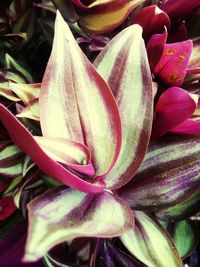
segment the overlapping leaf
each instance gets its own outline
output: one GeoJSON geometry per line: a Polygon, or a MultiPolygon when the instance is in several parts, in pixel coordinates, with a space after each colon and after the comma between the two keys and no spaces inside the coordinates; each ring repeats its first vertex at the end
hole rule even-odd
{"type": "Polygon", "coordinates": [[[10,88],[18,97],[20,99],[23,101],[24,105],[28,105],[28,104],[30,101],[35,99],[39,97],[39,94],[41,85],[40,83],[30,84],[24,84],[14,83],[10,82],[9,85],[10,88]]]}
{"type": "Polygon", "coordinates": [[[173,0],[169,0],[167,1],[163,1],[163,3],[161,5],[161,9],[166,12],[169,16],[172,22],[176,22],[184,19],[197,8],[200,6],[200,4],[199,0],[190,0],[192,1],[184,0],[175,1],[173,0]]]}
{"type": "Polygon", "coordinates": [[[128,267],[143,267],[143,265],[137,261],[137,260],[118,248],[110,242],[105,240],[104,241],[101,239],[97,239],[95,246],[92,246],[90,255],[89,264],[90,267],[102,267],[100,266],[109,267],[113,267],[117,266],[124,267],[130,266],[128,267]]]}
{"type": "Polygon", "coordinates": [[[86,191],[94,192],[103,190],[103,188],[97,185],[95,185],[83,180],[69,171],[60,164],[48,156],[37,142],[32,135],[1,103],[0,108],[0,120],[4,126],[7,130],[11,138],[16,145],[32,159],[35,164],[43,171],[50,176],[67,185],[78,189],[82,191],[86,191]]]}

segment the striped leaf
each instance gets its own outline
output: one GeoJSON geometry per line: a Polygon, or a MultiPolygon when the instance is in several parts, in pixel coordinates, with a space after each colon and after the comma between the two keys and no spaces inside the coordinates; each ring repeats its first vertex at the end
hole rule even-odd
{"type": "Polygon", "coordinates": [[[5,177],[9,177],[13,178],[21,175],[22,173],[23,154],[21,150],[11,141],[0,141],[0,175],[4,176],[5,177]]]}
{"type": "Polygon", "coordinates": [[[136,24],[127,28],[111,40],[95,60],[94,64],[99,72],[108,83],[117,102],[121,117],[122,125],[122,146],[118,160],[113,169],[106,175],[105,179],[107,186],[112,189],[118,188],[128,182],[134,175],[143,160],[149,141],[153,117],[153,88],[150,70],[146,53],[144,42],[142,38],[142,28],[136,24]]]}
{"type": "MultiPolygon", "coordinates": [[[[185,203],[183,209],[191,207],[191,205],[185,201],[193,195],[196,195],[195,202],[198,202],[198,193],[200,189],[200,137],[178,137],[174,136],[172,137],[167,137],[151,143],[149,150],[141,167],[134,179],[123,188],[119,192],[121,196],[131,206],[135,209],[146,210],[160,210],[169,207],[179,207],[179,203],[185,203]]],[[[177,209],[175,213],[179,211],[177,209]]]]}
{"type": "Polygon", "coordinates": [[[115,199],[114,196],[107,192],[92,194],[59,187],[43,194],[30,202],[28,205],[29,217],[29,224],[28,237],[26,246],[25,259],[27,261],[34,261],[40,258],[49,250],[57,244],[79,237],[112,237],[122,235],[125,231],[130,230],[133,226],[133,218],[131,210],[122,203],[119,199],[115,199]]]}
{"type": "Polygon", "coordinates": [[[121,240],[125,246],[129,251],[131,253],[139,260],[145,264],[145,266],[152,267],[182,267],[182,262],[179,255],[177,250],[173,241],[164,229],[154,218],[149,216],[141,211],[134,211],[135,221],[135,226],[132,231],[128,232],[121,236],[121,240]]]}
{"type": "Polygon", "coordinates": [[[81,51],[67,25],[61,16],[57,11],[55,26],[55,33],[52,52],[46,69],[42,83],[39,100],[40,108],[40,119],[42,131],[44,136],[53,137],[60,137],[74,140],[84,144],[88,147],[91,152],[93,164],[97,175],[103,175],[110,170],[118,157],[121,145],[121,124],[119,112],[114,98],[107,84],[97,72],[93,66],[81,51]]]}

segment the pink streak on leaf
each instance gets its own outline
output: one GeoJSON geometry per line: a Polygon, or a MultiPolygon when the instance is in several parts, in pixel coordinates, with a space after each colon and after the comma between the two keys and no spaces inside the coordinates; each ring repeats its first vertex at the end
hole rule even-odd
{"type": "Polygon", "coordinates": [[[61,165],[49,157],[42,149],[31,134],[4,106],[0,103],[0,120],[4,126],[7,130],[11,138],[16,145],[23,151],[32,158],[32,159],[39,168],[48,175],[54,178],[64,184],[73,188],[75,188],[81,191],[88,192],[98,192],[103,190],[103,187],[93,184],[88,183],[77,176],[71,173],[61,165]]]}
{"type": "Polygon", "coordinates": [[[152,135],[152,139],[158,138],[166,133],[176,126],[183,122],[187,119],[192,115],[196,108],[197,102],[196,96],[192,95],[191,95],[186,91],[180,88],[176,87],[172,87],[172,88],[167,89],[160,97],[155,107],[155,120],[153,126],[152,135]]]}

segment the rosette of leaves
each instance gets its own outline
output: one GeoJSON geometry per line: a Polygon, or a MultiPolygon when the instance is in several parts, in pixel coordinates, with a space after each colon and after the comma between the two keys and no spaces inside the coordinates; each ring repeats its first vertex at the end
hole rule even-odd
{"type": "MultiPolygon", "coordinates": [[[[186,257],[196,245],[196,228],[186,221],[173,223],[173,231],[168,228],[172,221],[183,220],[197,211],[199,203],[199,137],[178,137],[174,135],[155,140],[149,144],[153,119],[154,94],[151,74],[145,46],[142,36],[142,28],[137,25],[130,26],[113,38],[97,57],[93,66],[88,60],[78,46],[66,23],[58,12],[57,14],[53,47],[39,92],[39,100],[36,104],[40,111],[38,118],[42,133],[39,137],[32,133],[4,106],[0,104],[0,119],[7,133],[20,150],[30,157],[39,170],[52,178],[47,180],[54,188],[42,194],[34,185],[29,192],[36,191],[39,196],[33,198],[27,205],[29,221],[24,261],[33,262],[44,257],[47,266],[62,266],[62,262],[50,250],[57,245],[66,242],[72,251],[75,246],[75,261],[66,260],[65,265],[115,266],[126,263],[130,266],[182,266],[181,257],[186,257]],[[180,238],[183,233],[191,233],[187,237],[187,244],[183,246],[180,238]],[[80,246],[82,237],[87,238],[80,246]],[[60,183],[52,184],[52,179],[60,183]],[[160,218],[167,223],[159,222],[160,218]],[[106,239],[99,242],[99,238],[106,239]]],[[[16,191],[19,205],[23,199],[22,194],[26,190],[28,181],[26,180],[16,191]]],[[[158,70],[157,75],[166,80],[164,76],[158,70]]],[[[157,60],[162,60],[163,49],[157,60]]],[[[189,52],[184,65],[188,65],[189,52]]],[[[39,180],[38,175],[32,179],[39,180]]],[[[192,42],[188,42],[190,50],[192,42]]],[[[5,261],[5,252],[2,257],[5,261]]],[[[27,201],[23,201],[25,207],[27,201]]]]}

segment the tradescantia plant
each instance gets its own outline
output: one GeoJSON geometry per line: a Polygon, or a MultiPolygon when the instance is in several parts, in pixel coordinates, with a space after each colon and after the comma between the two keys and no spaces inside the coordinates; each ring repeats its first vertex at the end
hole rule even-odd
{"type": "MultiPolygon", "coordinates": [[[[156,267],[183,266],[183,260],[194,251],[198,241],[198,228],[188,217],[197,214],[200,200],[199,166],[200,142],[199,131],[198,44],[197,40],[193,49],[192,41],[178,40],[168,43],[167,38],[167,30],[172,39],[170,27],[189,14],[185,12],[182,17],[176,16],[170,0],[160,5],[163,11],[159,11],[157,7],[140,5],[138,14],[133,9],[144,1],[119,1],[116,10],[111,8],[112,1],[69,1],[69,5],[61,1],[53,1],[56,7],[61,10],[62,15],[57,11],[54,37],[51,54],[41,83],[33,83],[32,77],[28,82],[18,80],[21,76],[26,77],[30,74],[11,57],[7,54],[5,68],[1,71],[4,75],[10,65],[9,73],[18,75],[14,81],[8,74],[3,80],[0,109],[0,145],[1,149],[0,166],[0,211],[1,217],[0,228],[0,259],[3,266],[148,266],[156,267]],[[61,15],[67,19],[71,28],[80,34],[91,32],[91,25],[99,28],[94,33],[105,33],[114,30],[113,36],[109,35],[110,42],[104,47],[92,63],[88,59],[78,45],[68,25],[61,15]],[[133,10],[132,17],[127,24],[133,24],[122,30],[116,30],[133,10]],[[149,32],[142,14],[149,14],[149,10],[153,19],[149,32]],[[98,19],[106,16],[110,18],[109,26],[98,23],[98,19]],[[123,9],[123,18],[114,16],[123,9]],[[28,221],[28,226],[16,223],[28,221]],[[75,27],[76,20],[82,29],[75,27]],[[17,206],[22,213],[15,212],[17,206]],[[85,28],[83,21],[89,22],[85,28]],[[5,234],[8,228],[11,233],[5,234]]],[[[52,14],[55,10],[50,2],[38,1],[33,5],[52,14]]],[[[192,1],[187,8],[189,13],[198,6],[198,1],[192,1]]]]}

